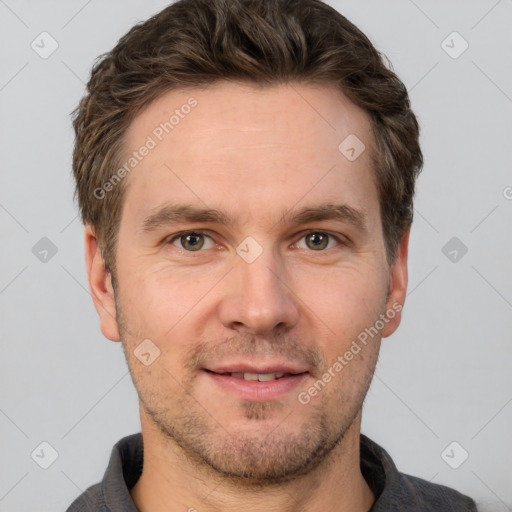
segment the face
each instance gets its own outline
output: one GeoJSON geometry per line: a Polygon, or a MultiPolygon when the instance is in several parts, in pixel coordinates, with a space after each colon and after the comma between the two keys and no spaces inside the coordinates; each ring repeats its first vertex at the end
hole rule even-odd
{"type": "Polygon", "coordinates": [[[376,363],[381,337],[391,334],[398,326],[406,285],[406,236],[392,266],[388,265],[370,156],[371,130],[366,114],[333,87],[294,84],[263,88],[221,82],[203,89],[172,91],[150,105],[132,123],[126,137],[126,161],[137,151],[140,158],[128,175],[116,254],[116,290],[115,297],[95,246],[92,230],[87,231],[89,276],[104,335],[113,340],[121,339],[144,415],[170,443],[177,444],[191,460],[223,474],[260,481],[281,481],[312,470],[328,455],[358,418],[376,363]],[[353,133],[367,148],[354,160],[338,149],[341,142],[353,133]],[[178,109],[171,128],[161,128],[178,109]]]}

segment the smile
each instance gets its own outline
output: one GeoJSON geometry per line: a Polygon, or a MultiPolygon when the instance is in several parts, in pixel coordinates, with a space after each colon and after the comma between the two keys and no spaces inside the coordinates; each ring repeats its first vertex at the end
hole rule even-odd
{"type": "Polygon", "coordinates": [[[293,373],[281,371],[247,372],[249,371],[213,371],[208,369],[204,369],[204,375],[209,379],[211,383],[220,388],[223,392],[245,400],[258,401],[268,401],[283,398],[292,393],[296,393],[310,373],[306,372],[293,373]]]}
{"type": "Polygon", "coordinates": [[[243,379],[247,381],[253,381],[266,382],[280,379],[286,376],[292,374],[287,374],[283,372],[277,373],[267,373],[231,372],[225,372],[217,375],[230,376],[239,379],[243,379]]]}

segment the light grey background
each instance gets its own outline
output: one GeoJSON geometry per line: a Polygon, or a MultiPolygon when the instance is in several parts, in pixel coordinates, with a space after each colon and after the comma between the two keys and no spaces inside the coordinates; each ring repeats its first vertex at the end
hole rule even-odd
{"type": "MultiPolygon", "coordinates": [[[[410,286],[402,325],[396,335],[384,340],[375,378],[366,400],[362,430],[390,453],[401,471],[453,487],[475,498],[483,511],[512,511],[512,264],[512,174],[511,170],[512,122],[512,0],[453,1],[399,0],[336,1],[330,3],[368,34],[378,49],[386,54],[409,89],[413,106],[421,124],[425,167],[418,183],[415,220],[410,241],[410,286]],[[441,43],[456,30],[470,46],[456,60],[446,53],[441,43]],[[455,236],[469,249],[466,255],[450,246],[442,253],[442,247],[455,236]],[[459,444],[443,458],[440,454],[455,440],[459,444]],[[465,449],[470,457],[456,469],[449,467],[461,461],[465,449]]],[[[72,199],[71,156],[73,137],[69,115],[81,96],[93,61],[100,53],[108,51],[131,26],[167,6],[167,1],[73,0],[48,1],[0,0],[0,39],[2,54],[0,81],[1,132],[0,241],[1,386],[0,405],[1,453],[0,512],[63,511],[80,492],[102,478],[113,444],[121,437],[140,430],[137,397],[119,344],[103,339],[87,288],[81,225],[72,199]],[[33,40],[42,47],[40,32],[47,31],[60,46],[45,60],[30,47],[33,40]],[[57,247],[57,253],[42,263],[31,250],[45,236],[57,247]],[[46,470],[36,464],[51,456],[48,448],[38,446],[45,440],[59,453],[56,461],[46,470]]],[[[451,35],[443,46],[453,53],[461,49],[463,41],[451,35]]],[[[48,38],[43,48],[51,48],[48,38]]]]}

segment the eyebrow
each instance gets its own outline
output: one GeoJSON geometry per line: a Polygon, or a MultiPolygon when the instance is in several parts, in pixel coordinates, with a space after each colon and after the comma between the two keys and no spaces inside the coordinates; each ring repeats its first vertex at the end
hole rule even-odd
{"type": "MultiPolygon", "coordinates": [[[[205,208],[184,204],[166,205],[149,215],[143,220],[141,231],[150,232],[175,223],[207,223],[225,225],[232,228],[236,223],[236,219],[226,212],[217,209],[205,208]]],[[[368,230],[367,217],[365,213],[348,205],[327,203],[316,206],[305,207],[297,211],[288,211],[283,214],[280,219],[273,227],[278,224],[294,226],[307,223],[331,220],[350,224],[361,231],[366,233],[368,230]]]]}

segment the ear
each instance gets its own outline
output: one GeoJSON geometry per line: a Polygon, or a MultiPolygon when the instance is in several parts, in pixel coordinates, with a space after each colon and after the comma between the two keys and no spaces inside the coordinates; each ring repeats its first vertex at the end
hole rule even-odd
{"type": "Polygon", "coordinates": [[[104,336],[112,341],[120,341],[119,329],[116,318],[116,310],[113,287],[110,273],[106,268],[104,260],[100,250],[94,230],[93,226],[87,225],[85,228],[85,252],[88,281],[91,294],[96,309],[100,318],[100,327],[104,336]]]}
{"type": "Polygon", "coordinates": [[[388,336],[395,332],[401,321],[401,313],[405,300],[407,288],[408,280],[407,263],[410,228],[404,233],[396,250],[394,262],[391,268],[389,284],[388,297],[386,307],[386,315],[388,320],[381,332],[383,338],[388,336]]]}

